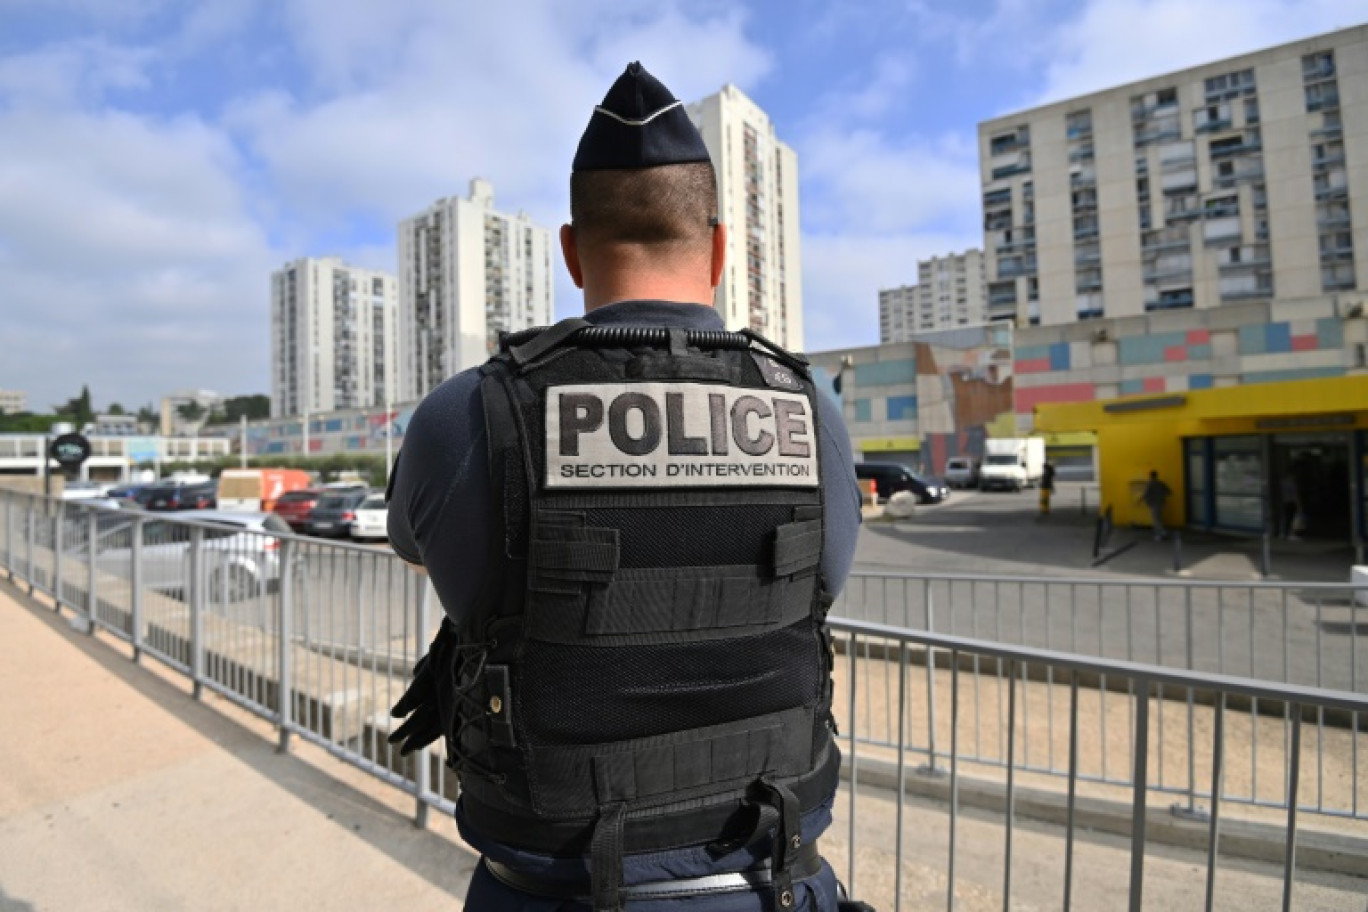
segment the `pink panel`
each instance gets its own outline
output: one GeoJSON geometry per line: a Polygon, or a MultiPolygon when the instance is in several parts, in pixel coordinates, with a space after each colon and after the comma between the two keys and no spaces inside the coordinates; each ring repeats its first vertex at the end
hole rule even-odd
{"type": "Polygon", "coordinates": [[[1164,357],[1166,362],[1182,362],[1187,360],[1188,356],[1187,346],[1183,345],[1178,346],[1165,347],[1164,357]]]}
{"type": "Polygon", "coordinates": [[[1165,378],[1161,377],[1153,377],[1149,378],[1145,378],[1143,388],[1145,393],[1160,393],[1166,391],[1165,378]]]}
{"type": "Polygon", "coordinates": [[[1094,383],[1073,383],[1049,386],[1024,388],[1019,386],[1015,388],[1016,412],[1021,413],[1030,413],[1036,405],[1093,401],[1096,397],[1094,383]]]}
{"type": "Polygon", "coordinates": [[[1049,358],[1045,358],[1016,360],[1015,365],[1015,371],[1018,373],[1042,373],[1051,371],[1051,362],[1049,358]]]}
{"type": "Polygon", "coordinates": [[[1293,336],[1291,342],[1293,352],[1315,351],[1319,349],[1319,340],[1317,334],[1310,334],[1293,336]]]}
{"type": "Polygon", "coordinates": [[[1188,345],[1208,344],[1210,341],[1210,331],[1205,329],[1194,329],[1187,332],[1186,340],[1188,345]]]}

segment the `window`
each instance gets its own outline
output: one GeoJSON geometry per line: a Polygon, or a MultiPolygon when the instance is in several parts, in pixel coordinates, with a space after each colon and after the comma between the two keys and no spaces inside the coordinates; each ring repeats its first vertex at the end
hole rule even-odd
{"type": "Polygon", "coordinates": [[[1302,60],[1304,82],[1309,82],[1331,78],[1336,74],[1333,50],[1305,55],[1302,60]]]}

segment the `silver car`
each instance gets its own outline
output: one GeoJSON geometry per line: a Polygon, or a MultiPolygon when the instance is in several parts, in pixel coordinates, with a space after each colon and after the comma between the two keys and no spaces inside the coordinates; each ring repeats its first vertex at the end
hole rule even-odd
{"type": "MultiPolygon", "coordinates": [[[[273,514],[212,511],[196,511],[194,521],[205,523],[200,551],[207,596],[214,601],[237,601],[275,587],[280,577],[279,538],[271,533],[290,533],[289,525],[273,514]]],[[[192,526],[162,519],[149,519],[142,523],[142,586],[161,592],[183,596],[188,593],[192,569],[191,541],[192,526]]],[[[123,523],[106,523],[97,540],[96,559],[98,569],[111,575],[132,578],[132,519],[123,523]]]]}

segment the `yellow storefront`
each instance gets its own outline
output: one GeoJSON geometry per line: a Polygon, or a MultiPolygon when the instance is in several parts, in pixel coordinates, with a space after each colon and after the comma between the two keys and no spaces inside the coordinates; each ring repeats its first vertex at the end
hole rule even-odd
{"type": "Polygon", "coordinates": [[[1036,406],[1035,430],[1046,433],[1095,432],[1097,439],[1101,504],[1111,507],[1116,524],[1149,525],[1149,513],[1138,497],[1151,470],[1173,490],[1163,516],[1166,524],[1253,533],[1302,534],[1318,538],[1359,541],[1365,538],[1365,463],[1368,453],[1368,375],[1281,382],[1090,402],[1036,406]]]}

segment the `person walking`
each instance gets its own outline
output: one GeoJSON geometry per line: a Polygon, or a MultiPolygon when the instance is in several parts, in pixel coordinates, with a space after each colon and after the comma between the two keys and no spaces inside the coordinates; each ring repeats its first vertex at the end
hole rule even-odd
{"type": "Polygon", "coordinates": [[[442,738],[461,786],[455,814],[460,835],[482,855],[466,897],[466,910],[777,912],[868,909],[844,900],[817,841],[830,822],[840,760],[831,712],[833,650],[825,613],[850,573],[860,518],[860,495],[840,407],[815,388],[806,361],[748,330],[728,333],[712,302],[725,265],[727,227],[718,221],[716,177],[703,139],[669,89],[633,62],[594,110],[574,158],[570,182],[571,221],[559,230],[563,261],[584,298],[585,316],[505,337],[489,362],[444,381],[416,409],[391,479],[388,534],[398,555],[428,573],[446,617],[393,715],[406,718],[389,739],[408,753],[442,738]]]}
{"type": "Polygon", "coordinates": [[[1149,509],[1155,541],[1163,541],[1167,536],[1163,520],[1163,512],[1171,492],[1169,486],[1159,478],[1157,471],[1151,470],[1142,495],[1142,500],[1149,509]]]}
{"type": "Polygon", "coordinates": [[[1040,485],[1039,505],[1041,518],[1049,517],[1050,513],[1052,495],[1055,485],[1055,477],[1056,471],[1052,462],[1048,461],[1044,463],[1040,485]]]}
{"type": "Polygon", "coordinates": [[[1282,477],[1280,488],[1284,537],[1288,540],[1300,540],[1298,533],[1304,526],[1305,522],[1299,485],[1294,470],[1289,468],[1282,477]]]}

